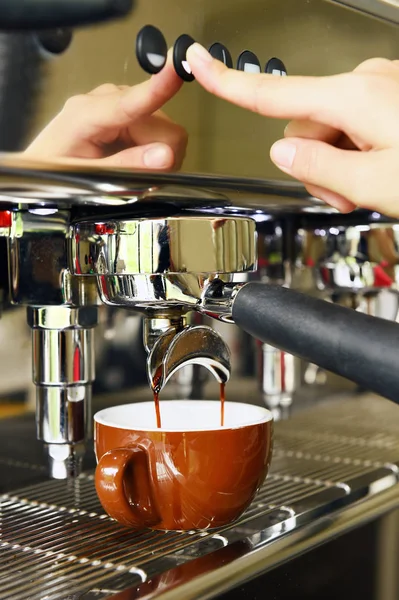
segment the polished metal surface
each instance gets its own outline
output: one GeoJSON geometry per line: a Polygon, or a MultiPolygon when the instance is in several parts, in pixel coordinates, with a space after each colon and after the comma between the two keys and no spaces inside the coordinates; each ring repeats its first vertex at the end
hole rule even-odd
{"type": "MultiPolygon", "coordinates": [[[[112,220],[122,214],[124,220],[141,218],[165,218],[165,214],[179,216],[183,213],[201,214],[210,212],[215,219],[225,216],[249,216],[260,222],[269,220],[270,216],[279,217],[300,215],[311,219],[313,215],[322,215],[326,223],[339,219],[340,212],[309,194],[303,185],[296,181],[245,178],[228,175],[192,173],[166,173],[110,168],[104,169],[86,165],[79,166],[61,162],[32,161],[17,155],[4,155],[0,156],[0,201],[6,209],[24,208],[31,215],[63,215],[71,208],[81,208],[82,222],[87,215],[94,221],[112,220]]],[[[375,213],[360,209],[355,214],[355,223],[369,223],[375,213]]],[[[379,223],[392,222],[392,218],[378,214],[379,223]]],[[[353,222],[351,215],[341,215],[346,223],[353,222]]]]}
{"type": "Polygon", "coordinates": [[[79,223],[74,226],[70,241],[70,266],[72,273],[80,275],[96,275],[99,280],[99,289],[102,300],[106,303],[142,311],[163,311],[166,315],[174,309],[193,310],[198,305],[210,281],[218,275],[227,281],[231,280],[231,274],[251,271],[256,268],[256,224],[252,219],[234,218],[229,217],[219,218],[213,214],[201,217],[190,217],[125,221],[115,220],[103,223],[79,223]]]}
{"type": "Polygon", "coordinates": [[[375,285],[375,276],[374,269],[377,263],[372,255],[365,255],[362,249],[362,241],[367,235],[368,239],[376,235],[379,241],[388,227],[376,223],[371,224],[354,226],[318,227],[312,230],[303,230],[297,234],[300,248],[297,258],[301,261],[303,267],[311,267],[314,279],[314,286],[315,290],[341,296],[348,295],[365,294],[378,289],[378,285],[375,285]]]}
{"type": "Polygon", "coordinates": [[[65,303],[62,274],[68,269],[67,250],[65,239],[68,232],[69,216],[68,211],[56,211],[49,215],[41,215],[33,214],[27,211],[14,212],[13,214],[10,236],[8,240],[9,269],[10,293],[12,302],[17,304],[34,305],[59,305],[65,303]]]}
{"type": "MultiPolygon", "coordinates": [[[[37,307],[66,305],[76,307],[95,306],[99,304],[99,296],[95,277],[72,277],[68,269],[68,247],[66,242],[69,232],[70,212],[53,209],[49,210],[43,209],[33,212],[26,210],[12,212],[12,222],[8,237],[9,275],[9,284],[11,300],[14,304],[31,305],[37,307]]],[[[80,314],[85,315],[87,311],[83,310],[80,314]]]]}
{"type": "MultiPolygon", "coordinates": [[[[257,365],[257,374],[260,388],[265,404],[273,413],[275,420],[285,419],[289,417],[294,394],[299,388],[301,384],[300,361],[297,357],[277,349],[267,344],[258,343],[252,347],[253,359],[257,365]]],[[[296,272],[304,267],[297,257],[298,243],[298,236],[297,227],[277,221],[260,225],[258,240],[258,256],[259,268],[254,278],[261,282],[270,283],[292,287],[296,272]]]]}
{"type": "Polygon", "coordinates": [[[159,274],[170,275],[194,273],[198,274],[239,273],[256,269],[256,224],[252,219],[210,216],[201,217],[170,217],[163,219],[146,219],[126,221],[114,219],[106,222],[79,222],[73,228],[70,244],[71,258],[71,270],[78,275],[101,275],[112,276],[135,275],[154,275],[159,274]]]}
{"type": "Polygon", "coordinates": [[[297,182],[260,179],[244,179],[230,175],[226,176],[191,173],[164,173],[110,168],[102,169],[98,167],[73,165],[61,162],[37,161],[14,155],[2,155],[0,159],[0,200],[4,205],[25,206],[36,211],[44,208],[81,206],[89,212],[90,207],[111,207],[115,209],[132,209],[132,215],[146,214],[149,208],[159,208],[159,201],[173,213],[177,212],[176,207],[188,210],[204,210],[231,207],[234,214],[236,208],[250,211],[267,207],[270,212],[287,212],[295,213],[315,208],[328,214],[336,212],[308,194],[304,187],[297,182]]]}
{"type": "MultiPolygon", "coordinates": [[[[354,308],[358,308],[365,293],[370,312],[370,290],[374,290],[374,263],[369,256],[359,255],[359,245],[367,230],[369,236],[389,228],[380,215],[354,215],[366,220],[367,225],[310,226],[302,224],[307,212],[272,218],[264,212],[257,214],[265,220],[260,225],[267,230],[258,243],[256,231],[256,210],[252,218],[223,215],[223,209],[208,207],[206,214],[191,214],[158,218],[93,217],[89,220],[59,209],[31,209],[13,213],[10,240],[11,288],[14,302],[31,304],[28,321],[35,329],[33,336],[38,405],[38,425],[41,438],[49,444],[63,440],[67,443],[82,442],[85,437],[68,436],[61,429],[61,423],[74,423],[73,431],[87,431],[86,414],[89,410],[92,354],[91,328],[96,320],[98,296],[106,303],[143,312],[147,317],[144,330],[145,346],[150,351],[160,335],[173,325],[177,334],[184,326],[185,313],[195,310],[219,320],[230,321],[235,294],[246,281],[237,281],[236,276],[247,276],[256,268],[256,251],[262,250],[261,280],[273,281],[341,302],[350,300],[354,308]],[[64,386],[83,385],[87,397],[81,411],[77,404],[69,406],[71,393],[64,386]],[[48,384],[59,387],[58,391],[47,389],[48,384]],[[97,278],[99,290],[93,292],[97,278]],[[54,434],[54,422],[60,426],[54,434]],[[53,425],[48,426],[50,415],[53,425]]],[[[167,350],[163,344],[163,351],[149,355],[148,374],[152,388],[160,390],[178,369],[195,364],[207,366],[220,382],[230,376],[230,361],[219,358],[227,353],[212,350],[224,347],[220,339],[211,349],[208,343],[203,352],[198,344],[187,346],[187,330],[167,350]],[[176,355],[177,347],[186,349],[187,356],[176,355]]],[[[288,414],[294,387],[295,358],[284,356],[284,370],[281,353],[267,353],[262,381],[266,400],[279,418],[288,414]],[[277,381],[281,389],[276,393],[277,381]]],[[[181,211],[192,199],[181,191],[172,198],[181,211]]],[[[321,213],[308,213],[307,218],[332,216],[321,213]]]]}
{"type": "Polygon", "coordinates": [[[51,476],[58,478],[77,474],[80,470],[85,440],[89,438],[91,427],[91,386],[94,379],[94,335],[93,328],[97,323],[99,298],[96,279],[92,277],[72,277],[68,269],[68,256],[67,239],[69,231],[70,215],[69,211],[47,210],[42,209],[14,212],[8,240],[10,294],[12,303],[28,306],[28,322],[32,330],[33,381],[36,387],[37,432],[39,439],[45,442],[48,452],[51,476]]]}
{"type": "Polygon", "coordinates": [[[159,337],[173,329],[177,333],[183,330],[187,323],[187,319],[186,315],[182,315],[178,309],[175,315],[173,312],[167,316],[163,315],[159,317],[145,317],[143,320],[143,340],[145,349],[149,353],[153,348],[159,337]]]}
{"type": "MultiPolygon", "coordinates": [[[[171,381],[169,388],[175,384],[176,390],[175,396],[182,399],[194,399],[199,400],[204,399],[205,387],[211,376],[211,372],[198,363],[186,364],[170,377],[171,381]]],[[[172,326],[176,328],[176,331],[181,331],[183,327],[189,325],[194,326],[205,325],[211,320],[196,312],[192,312],[184,315],[180,323],[169,322],[169,327],[166,326],[168,320],[162,319],[144,319],[144,340],[147,351],[152,348],[146,342],[148,335],[152,328],[152,335],[151,337],[154,343],[160,334],[160,328],[157,324],[157,321],[164,322],[162,333],[172,326]]],[[[215,334],[219,334],[224,343],[227,347],[230,360],[228,361],[230,372],[233,371],[236,366],[234,362],[234,356],[231,351],[231,341],[224,331],[219,331],[216,326],[220,324],[212,320],[211,325],[215,334]]],[[[231,324],[227,327],[231,330],[231,324]]],[[[238,374],[237,368],[235,373],[238,374]]]]}
{"type": "MultiPolygon", "coordinates": [[[[122,222],[159,217],[206,214],[224,226],[209,241],[209,233],[197,235],[202,245],[195,247],[193,240],[180,252],[171,227],[173,244],[164,245],[170,253],[168,265],[163,267],[158,245],[143,246],[138,254],[129,247],[121,261],[113,252],[104,255],[98,280],[101,298],[104,302],[143,311],[154,308],[164,313],[185,312],[199,307],[205,314],[228,321],[237,286],[231,274],[236,270],[250,270],[256,262],[237,246],[235,253],[225,254],[231,235],[226,218],[233,215],[250,215],[259,221],[266,221],[277,216],[304,217],[315,215],[335,219],[336,211],[309,196],[302,186],[283,177],[265,157],[272,142],[282,135],[283,125],[221,102],[195,84],[184,87],[165,109],[188,133],[189,143],[187,156],[181,173],[148,173],[63,164],[60,156],[53,152],[42,161],[5,154],[0,158],[0,199],[4,208],[21,209],[13,214],[9,244],[11,295],[13,301],[41,309],[50,305],[78,307],[98,304],[98,296],[91,270],[91,254],[86,252],[77,265],[89,274],[86,287],[80,274],[71,276],[67,240],[71,218],[74,223],[90,220],[97,223],[122,222]],[[211,262],[205,251],[215,247],[211,262]],[[177,276],[172,268],[173,260],[177,265],[177,276]]],[[[395,58],[399,48],[395,28],[346,10],[336,5],[314,0],[288,0],[282,5],[275,3],[265,5],[254,0],[244,5],[238,0],[216,4],[211,0],[200,0],[188,9],[178,0],[166,4],[155,0],[150,3],[138,2],[135,12],[125,22],[77,33],[69,50],[57,60],[46,63],[39,111],[34,116],[36,132],[49,122],[71,95],[84,93],[106,81],[132,85],[146,78],[136,63],[133,50],[135,36],[144,24],[151,23],[160,26],[170,46],[184,30],[206,46],[220,38],[236,56],[245,47],[251,47],[264,64],[271,55],[280,56],[286,63],[290,74],[317,75],[350,70],[362,60],[377,55],[395,58]],[[98,61],[104,47],[111,49],[104,60],[98,61]],[[175,20],[176,13],[185,15],[183,20],[175,20]],[[313,42],[311,55],[307,42],[310,38],[313,42]]],[[[55,349],[70,339],[80,353],[78,333],[35,333],[41,354],[48,341],[55,349]]],[[[59,366],[53,349],[53,356],[45,355],[38,361],[52,369],[59,366]]],[[[65,391],[60,388],[53,404],[61,410],[65,391]]],[[[187,221],[188,225],[179,232],[189,236],[193,221],[187,221]]],[[[50,391],[46,389],[40,402],[46,406],[50,391]]],[[[369,218],[357,212],[358,221],[369,218]]],[[[143,220],[142,230],[150,225],[143,220]]]]}
{"type": "MultiPolygon", "coordinates": [[[[45,444],[45,448],[48,456],[48,474],[52,479],[61,480],[72,479],[78,477],[82,470],[83,461],[86,449],[84,443],[54,443],[45,444]]],[[[73,414],[67,416],[70,422],[75,420],[80,427],[82,419],[80,415],[76,418],[72,410],[69,411],[73,414]]],[[[66,411],[59,407],[57,415],[64,416],[66,411]]],[[[87,397],[89,403],[91,398],[87,397]]],[[[56,411],[52,409],[53,415],[56,411]]],[[[69,405],[67,408],[71,408],[69,405]]]]}
{"type": "Polygon", "coordinates": [[[355,292],[367,292],[372,290],[374,286],[374,274],[372,265],[368,263],[360,265],[353,260],[336,258],[334,260],[322,262],[319,266],[318,272],[316,274],[317,280],[316,285],[321,290],[327,289],[339,292],[351,291],[355,292]]]}
{"type": "MultiPolygon", "coordinates": [[[[183,327],[183,314],[188,310],[201,309],[202,297],[210,297],[206,292],[209,283],[220,275],[230,281],[232,274],[253,271],[256,267],[256,225],[252,219],[225,217],[221,219],[209,215],[201,217],[184,217],[153,220],[147,219],[130,221],[80,222],[73,227],[70,239],[70,267],[73,274],[98,276],[100,295],[105,303],[145,311],[144,343],[148,351],[147,372],[151,388],[156,392],[161,391],[169,379],[181,368],[194,364],[206,367],[220,383],[225,383],[230,377],[230,353],[222,338],[209,327],[183,327]]],[[[231,296],[224,295],[218,301],[228,306],[222,312],[229,312],[231,296]]]]}
{"type": "Polygon", "coordinates": [[[335,298],[355,297],[380,291],[382,287],[396,287],[396,265],[399,260],[397,248],[397,233],[398,225],[394,222],[386,224],[379,213],[370,213],[368,222],[356,221],[357,213],[353,213],[354,221],[325,222],[322,215],[315,215],[313,222],[305,222],[280,219],[260,226],[258,247],[259,265],[258,277],[262,281],[286,285],[292,288],[328,299],[334,294],[335,298]],[[377,283],[375,273],[376,266],[386,270],[391,282],[377,283]]]}
{"type": "Polygon", "coordinates": [[[231,368],[230,363],[230,350],[219,334],[209,327],[191,325],[178,332],[172,328],[160,336],[148,355],[147,366],[148,377],[151,388],[157,393],[161,391],[171,377],[180,369],[190,365],[199,365],[209,370],[219,383],[225,383],[229,380],[231,368]]]}
{"type": "MultiPolygon", "coordinates": [[[[271,144],[283,135],[283,124],[220,101],[195,84],[184,86],[164,109],[188,133],[188,152],[180,173],[148,173],[63,164],[61,155],[51,151],[43,161],[6,154],[0,157],[0,206],[14,211],[11,229],[1,230],[0,235],[9,235],[10,286],[12,302],[36,307],[38,323],[48,323],[46,306],[78,308],[78,327],[82,327],[80,307],[98,305],[100,295],[103,302],[142,311],[156,308],[164,319],[199,307],[207,315],[229,321],[237,283],[231,273],[253,269],[253,250],[232,245],[229,216],[249,215],[261,223],[284,215],[295,220],[315,216],[333,224],[338,212],[309,196],[304,187],[282,175],[266,157],[271,144]],[[89,273],[86,279],[77,271],[72,276],[67,240],[70,222],[129,222],[133,219],[180,217],[184,215],[199,218],[202,213],[223,224],[220,231],[196,235],[200,242],[197,247],[193,240],[181,251],[176,241],[183,231],[171,230],[173,244],[162,245],[170,254],[165,267],[158,243],[141,246],[138,253],[129,246],[121,259],[120,235],[110,252],[100,256],[99,291],[92,271],[90,251],[71,266],[89,273]]],[[[281,57],[292,75],[328,75],[351,70],[364,60],[376,56],[397,59],[399,48],[396,27],[321,0],[287,0],[283,3],[234,0],[199,0],[189,6],[181,0],[137,2],[135,10],[125,21],[76,33],[68,52],[51,61],[41,56],[37,104],[32,109],[32,138],[60,111],[67,100],[105,83],[133,85],[147,79],[134,58],[134,42],[137,32],[149,22],[160,27],[171,47],[178,36],[186,32],[206,46],[222,40],[235,58],[247,46],[258,55],[262,66],[272,56],[281,57]]],[[[89,352],[83,350],[92,334],[59,331],[62,325],[54,325],[51,331],[35,331],[37,371],[54,371],[54,378],[37,376],[39,423],[49,441],[50,463],[69,460],[71,446],[55,447],[53,440],[68,439],[66,415],[79,419],[72,431],[85,430],[85,408],[77,418],[79,402],[72,401],[70,384],[89,399],[89,352]]],[[[283,250],[285,284],[292,273],[310,276],[310,291],[330,295],[339,288],[343,301],[353,300],[353,291],[370,289],[371,275],[369,262],[355,262],[329,255],[315,267],[295,268],[283,250]]],[[[368,14],[396,23],[395,6],[384,0],[342,0],[368,14]]],[[[362,211],[355,214],[358,224],[370,218],[362,211]]],[[[182,233],[190,237],[191,220],[182,233]]],[[[363,298],[355,297],[354,308],[360,306],[363,298]]],[[[150,337],[152,345],[157,337],[154,328],[150,337]]],[[[151,226],[143,220],[141,231],[151,226]]],[[[97,234],[103,244],[105,236],[97,234]]]]}
{"type": "Polygon", "coordinates": [[[227,323],[233,323],[232,312],[232,307],[236,296],[238,292],[246,282],[236,282],[234,276],[229,278],[224,279],[222,275],[213,279],[206,284],[204,288],[199,309],[202,313],[211,317],[227,323]]]}
{"type": "Polygon", "coordinates": [[[271,473],[252,505],[237,522],[220,530],[180,533],[137,532],[120,527],[103,513],[95,494],[92,475],[83,473],[76,481],[50,482],[25,488],[2,496],[0,505],[2,528],[0,571],[5,574],[0,591],[0,598],[18,600],[63,600],[67,598],[109,598],[126,588],[132,588],[129,598],[211,598],[257,573],[263,572],[327,539],[399,505],[398,478],[399,451],[396,409],[391,403],[370,396],[331,402],[295,416],[290,420],[276,424],[276,447],[271,473]],[[214,586],[209,589],[209,578],[214,586]]]}
{"type": "Polygon", "coordinates": [[[65,331],[84,330],[93,327],[97,324],[98,316],[98,312],[97,307],[89,306],[78,307],[60,306],[43,306],[39,307],[28,307],[27,312],[27,318],[29,326],[34,330],[50,331],[55,330],[65,331]]]}
{"type": "Polygon", "coordinates": [[[275,420],[289,417],[290,413],[290,409],[293,399],[293,395],[300,385],[300,369],[299,360],[292,355],[277,349],[267,344],[262,344],[259,350],[261,354],[261,362],[259,370],[260,378],[260,385],[265,404],[272,412],[275,420]]]}
{"type": "Polygon", "coordinates": [[[397,0],[330,0],[332,1],[372,16],[392,23],[398,25],[399,23],[399,12],[398,10],[399,6],[397,0]]]}
{"type": "Polygon", "coordinates": [[[36,385],[75,385],[86,384],[93,381],[95,375],[94,370],[93,345],[94,331],[90,329],[70,329],[66,330],[52,329],[33,329],[33,354],[34,358],[33,373],[33,380],[36,385]]]}
{"type": "MultiPolygon", "coordinates": [[[[161,274],[152,276],[148,275],[98,276],[100,296],[105,304],[131,309],[148,315],[154,312],[160,315],[172,316],[174,312],[181,313],[196,309],[200,307],[201,298],[212,282],[214,275],[205,276],[201,274],[190,273],[169,276],[161,274]]],[[[218,299],[221,316],[227,314],[226,318],[231,317],[231,308],[225,298],[218,299]]],[[[218,276],[218,282],[228,282],[231,278],[230,274],[218,276]]],[[[208,312],[206,306],[206,301],[204,307],[204,312],[208,312]]],[[[215,311],[215,315],[218,315],[219,311],[215,311]]]]}
{"type": "Polygon", "coordinates": [[[88,437],[91,430],[91,385],[57,386],[42,385],[37,387],[37,430],[38,438],[48,444],[73,444],[81,442],[88,437]]]}
{"type": "MultiPolygon", "coordinates": [[[[259,224],[258,239],[258,255],[259,271],[253,276],[261,281],[283,285],[310,295],[319,297],[365,313],[394,321],[398,318],[398,266],[399,261],[398,244],[398,225],[384,223],[380,213],[374,212],[369,214],[369,221],[362,223],[338,221],[329,223],[324,220],[321,214],[313,220],[294,222],[281,218],[271,222],[259,224]]],[[[315,365],[310,364],[305,367],[304,380],[309,384],[325,384],[328,379],[327,373],[321,370],[315,365]]],[[[264,358],[262,346],[258,346],[257,363],[265,366],[265,372],[259,371],[261,382],[272,381],[268,363],[264,358]]],[[[276,365],[278,375],[280,368],[276,365]]],[[[273,403],[277,405],[277,397],[273,403]]]]}
{"type": "Polygon", "coordinates": [[[48,451],[51,476],[57,479],[79,474],[85,442],[90,437],[92,426],[91,416],[92,384],[95,376],[94,355],[94,327],[97,323],[97,307],[72,308],[68,306],[52,306],[37,308],[30,307],[28,311],[28,321],[32,329],[33,381],[36,387],[36,418],[38,439],[44,442],[48,451]]]}

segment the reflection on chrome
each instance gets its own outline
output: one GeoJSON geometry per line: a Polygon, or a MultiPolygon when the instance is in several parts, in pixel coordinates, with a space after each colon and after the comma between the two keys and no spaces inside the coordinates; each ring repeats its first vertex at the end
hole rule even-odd
{"type": "MultiPolygon", "coordinates": [[[[231,371],[230,358],[220,334],[204,329],[205,345],[196,344],[189,315],[195,311],[227,323],[232,322],[232,307],[239,288],[254,279],[287,286],[372,314],[387,315],[394,320],[398,319],[396,225],[383,217],[363,211],[343,216],[310,197],[298,183],[176,173],[132,172],[39,162],[5,155],[0,158],[0,200],[9,211],[0,232],[8,241],[11,298],[14,303],[31,307],[28,319],[34,331],[39,436],[48,444],[65,444],[68,456],[87,439],[93,377],[93,329],[97,322],[97,307],[102,303],[131,309],[144,315],[144,345],[148,353],[150,381],[154,381],[155,370],[161,366],[161,388],[173,373],[185,365],[207,366],[219,381],[227,381],[231,371]],[[184,348],[185,357],[176,354],[180,342],[191,340],[184,348]],[[72,400],[77,389],[82,390],[80,402],[72,400]],[[51,371],[58,374],[51,382],[44,374],[51,371]],[[167,352],[166,338],[176,352],[167,352]],[[65,342],[68,352],[58,352],[65,342]],[[164,348],[159,356],[154,349],[164,348]]],[[[300,384],[297,358],[260,344],[262,362],[258,379],[265,403],[273,409],[276,419],[290,416],[293,397],[300,384]]],[[[247,344],[240,359],[253,349],[247,344]]],[[[188,390],[187,377],[180,380],[188,390]]],[[[320,379],[316,370],[312,379],[320,379]]]]}

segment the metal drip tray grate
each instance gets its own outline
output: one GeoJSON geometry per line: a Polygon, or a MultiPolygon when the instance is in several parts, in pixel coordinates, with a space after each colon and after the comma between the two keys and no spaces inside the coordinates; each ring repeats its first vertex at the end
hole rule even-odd
{"type": "Polygon", "coordinates": [[[263,540],[270,541],[294,529],[298,524],[372,493],[396,484],[399,460],[399,411],[395,406],[380,400],[362,398],[321,406],[311,412],[300,414],[290,421],[276,424],[276,445],[271,473],[251,506],[237,522],[216,532],[166,533],[136,532],[122,528],[104,514],[95,494],[92,475],[87,473],[74,482],[52,481],[22,489],[11,495],[3,495],[1,499],[0,580],[0,598],[18,600],[76,600],[82,598],[106,598],[127,587],[137,586],[160,573],[166,573],[195,558],[208,555],[251,534],[262,532],[263,540]]]}

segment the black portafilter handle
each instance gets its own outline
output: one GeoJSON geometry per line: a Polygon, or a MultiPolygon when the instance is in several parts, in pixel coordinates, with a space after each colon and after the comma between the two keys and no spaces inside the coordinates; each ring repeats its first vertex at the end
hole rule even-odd
{"type": "Polygon", "coordinates": [[[319,366],[327,370],[352,381],[367,389],[399,404],[399,325],[393,322],[361,313],[279,286],[257,283],[247,283],[238,293],[233,304],[233,317],[236,324],[256,338],[264,342],[319,366]]]}
{"type": "Polygon", "coordinates": [[[0,30],[5,31],[32,30],[38,30],[77,27],[93,24],[125,16],[130,13],[133,7],[134,0],[0,0],[0,30]]]}

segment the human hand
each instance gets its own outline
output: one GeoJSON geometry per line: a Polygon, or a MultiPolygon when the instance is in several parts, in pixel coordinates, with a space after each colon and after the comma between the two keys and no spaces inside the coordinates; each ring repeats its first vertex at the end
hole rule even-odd
{"type": "Polygon", "coordinates": [[[172,121],[159,109],[179,91],[183,82],[176,74],[169,54],[167,63],[161,72],[143,83],[131,87],[106,84],[99,87],[87,94],[73,97],[68,100],[63,109],[48,126],[44,129],[23,154],[25,158],[41,159],[111,167],[162,170],[178,169],[181,165],[185,155],[187,143],[187,135],[184,129],[172,121]]]}
{"type": "Polygon", "coordinates": [[[226,68],[221,62],[214,59],[197,43],[187,51],[187,59],[198,82],[210,92],[233,103],[265,116],[292,120],[285,130],[285,140],[278,141],[271,148],[271,159],[280,169],[304,183],[310,193],[345,213],[353,210],[356,206],[378,211],[394,217],[399,217],[399,180],[397,174],[399,158],[399,62],[373,58],[363,63],[352,72],[328,77],[278,77],[266,74],[250,74],[226,68]]]}

